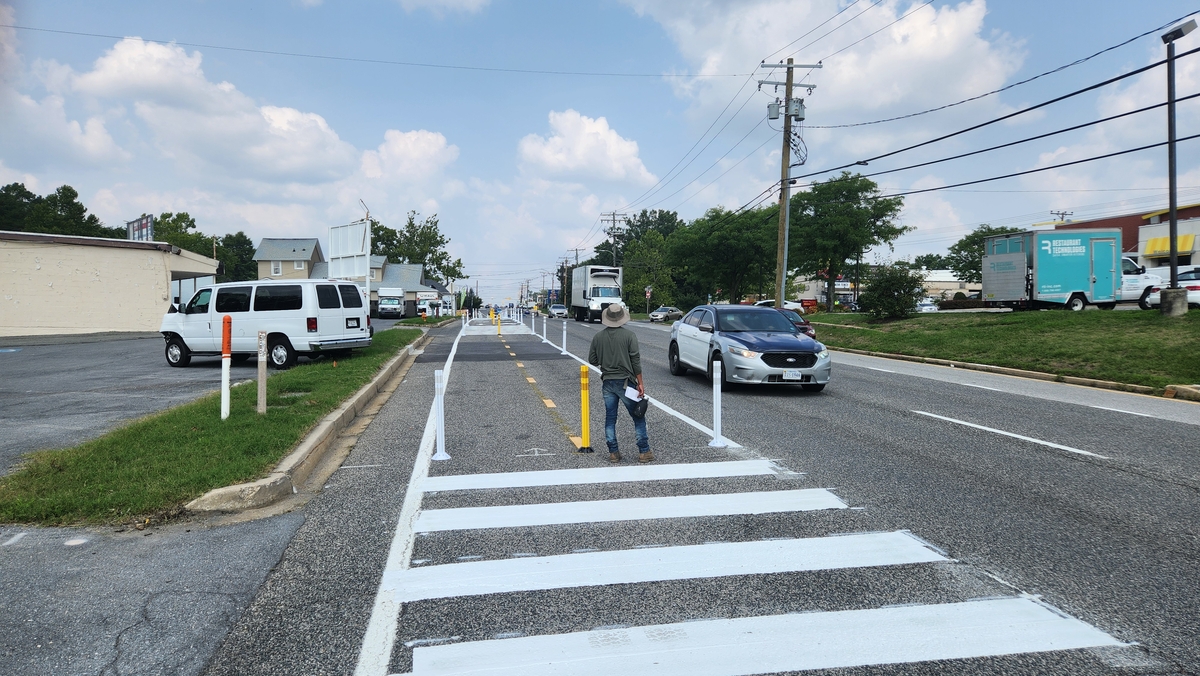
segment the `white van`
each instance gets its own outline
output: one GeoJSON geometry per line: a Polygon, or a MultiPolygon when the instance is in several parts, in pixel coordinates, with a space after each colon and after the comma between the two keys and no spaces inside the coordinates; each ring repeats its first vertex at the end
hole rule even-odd
{"type": "Polygon", "coordinates": [[[273,368],[284,369],[294,366],[299,355],[310,356],[371,346],[371,332],[368,303],[361,288],[353,283],[336,280],[258,280],[217,284],[199,289],[187,304],[177,308],[173,305],[163,319],[160,330],[166,342],[166,361],[173,367],[187,367],[192,356],[221,355],[223,316],[232,317],[231,347],[234,361],[243,361],[257,354],[258,331],[267,331],[268,364],[273,368]]]}

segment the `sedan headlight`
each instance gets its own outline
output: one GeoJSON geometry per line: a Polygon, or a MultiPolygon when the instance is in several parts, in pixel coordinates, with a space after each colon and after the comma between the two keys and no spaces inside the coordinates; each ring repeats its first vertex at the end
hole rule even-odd
{"type": "Polygon", "coordinates": [[[729,346],[728,351],[733,354],[750,359],[758,357],[761,353],[735,346],[729,346]]]}
{"type": "Polygon", "coordinates": [[[825,359],[829,357],[829,353],[828,349],[823,349],[816,354],[819,359],[825,359]]]}

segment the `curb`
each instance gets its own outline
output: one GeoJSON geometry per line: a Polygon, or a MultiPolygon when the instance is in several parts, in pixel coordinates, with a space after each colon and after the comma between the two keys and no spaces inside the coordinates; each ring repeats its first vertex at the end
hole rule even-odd
{"type": "Polygon", "coordinates": [[[341,431],[350,425],[361,411],[366,408],[384,384],[410,359],[416,360],[414,351],[421,348],[431,340],[429,332],[424,332],[422,336],[408,346],[382,367],[377,375],[336,409],[323,418],[264,479],[213,489],[185,505],[186,509],[197,512],[229,512],[266,507],[295,493],[334,446],[333,442],[341,431]]]}
{"type": "MultiPolygon", "coordinates": [[[[1063,383],[1144,394],[1153,394],[1156,388],[1095,379],[1061,375],[1004,367],[933,358],[868,351],[848,348],[831,347],[832,350],[854,354],[967,369],[1038,380],[1063,383]]],[[[1175,387],[1178,394],[1165,396],[1176,396],[1180,398],[1191,398],[1185,393],[1179,393],[1178,388],[1194,391],[1199,402],[1200,400],[1200,390],[1184,386],[1169,386],[1168,390],[1175,387]]]]}
{"type": "Polygon", "coordinates": [[[1193,401],[1200,402],[1200,386],[1176,385],[1168,385],[1164,390],[1163,396],[1167,398],[1182,399],[1193,401]]]}

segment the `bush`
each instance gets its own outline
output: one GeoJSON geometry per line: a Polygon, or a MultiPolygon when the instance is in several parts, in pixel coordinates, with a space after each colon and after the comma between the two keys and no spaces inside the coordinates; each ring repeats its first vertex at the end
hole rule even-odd
{"type": "Polygon", "coordinates": [[[954,293],[953,300],[957,301],[962,300],[966,300],[967,298],[966,294],[961,291],[954,293]]]}
{"type": "Polygon", "coordinates": [[[923,273],[900,265],[881,265],[874,272],[868,282],[867,289],[860,297],[859,303],[862,310],[874,317],[905,318],[914,312],[918,302],[925,297],[923,273]]]}

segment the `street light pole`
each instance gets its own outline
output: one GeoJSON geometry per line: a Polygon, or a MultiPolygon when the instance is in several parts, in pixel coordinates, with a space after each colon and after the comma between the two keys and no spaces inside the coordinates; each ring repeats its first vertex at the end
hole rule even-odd
{"type": "Polygon", "coordinates": [[[1162,291],[1160,297],[1160,311],[1164,314],[1176,316],[1186,314],[1188,308],[1186,291],[1181,290],[1178,283],[1177,218],[1177,171],[1176,146],[1175,48],[1174,42],[1193,31],[1197,25],[1196,20],[1190,20],[1161,36],[1167,47],[1167,85],[1169,204],[1169,249],[1170,281],[1169,288],[1162,291]]]}

